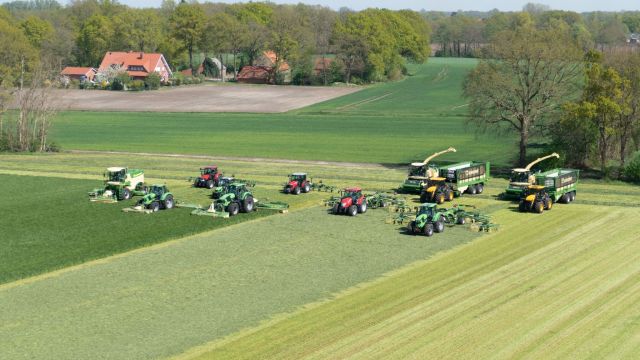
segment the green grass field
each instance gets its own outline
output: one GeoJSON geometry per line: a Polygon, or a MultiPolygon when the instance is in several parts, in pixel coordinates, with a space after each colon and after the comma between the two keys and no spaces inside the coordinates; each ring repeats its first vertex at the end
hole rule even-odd
{"type": "Polygon", "coordinates": [[[375,85],[354,94],[285,114],[152,114],[63,112],[56,122],[53,137],[66,149],[94,150],[98,153],[0,154],[0,354],[9,359],[90,358],[265,359],[546,358],[636,358],[640,355],[639,262],[640,187],[618,182],[581,180],[575,204],[559,204],[543,214],[518,213],[517,204],[496,199],[508,182],[494,177],[482,195],[458,197],[455,203],[473,205],[500,224],[500,230],[486,235],[465,227],[455,227],[429,238],[405,234],[401,226],[387,223],[394,214],[378,209],[353,218],[329,215],[321,201],[332,194],[283,195],[280,191],[288,173],[305,170],[316,180],[341,187],[360,186],[367,190],[393,191],[406,177],[406,168],[397,166],[452,145],[459,151],[444,160],[485,159],[506,167],[516,154],[513,142],[464,130],[465,109],[459,86],[473,60],[431,59],[428,65],[412,68],[414,75],[401,82],[375,85]],[[194,217],[185,208],[152,215],[122,213],[125,204],[97,204],[88,202],[87,191],[100,185],[106,166],[143,167],[148,183],[166,183],[179,200],[207,205],[209,190],[191,188],[188,178],[213,161],[226,174],[257,181],[256,198],[290,202],[289,214],[254,213],[228,220],[194,217]],[[100,153],[106,150],[153,153],[177,153],[181,156],[100,153]],[[198,157],[193,154],[270,158],[261,160],[198,157]],[[322,163],[302,160],[354,161],[365,164],[322,163]]]}
{"type": "Polygon", "coordinates": [[[192,154],[379,163],[405,163],[423,159],[435,151],[454,145],[460,152],[441,158],[447,160],[489,159],[495,164],[506,167],[516,156],[516,140],[490,135],[476,135],[465,127],[466,111],[465,100],[460,97],[462,78],[476,62],[465,59],[431,59],[427,65],[411,67],[413,75],[400,82],[375,85],[356,93],[300,110],[282,114],[239,114],[130,113],[62,112],[55,122],[51,136],[63,149],[108,150],[142,152],[192,154]]]}

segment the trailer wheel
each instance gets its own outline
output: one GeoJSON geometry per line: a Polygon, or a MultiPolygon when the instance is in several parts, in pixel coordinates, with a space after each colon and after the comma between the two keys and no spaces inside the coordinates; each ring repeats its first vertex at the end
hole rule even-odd
{"type": "Polygon", "coordinates": [[[466,221],[466,220],[464,216],[459,216],[456,221],[457,224],[460,225],[464,225],[466,221]]]}
{"type": "Polygon", "coordinates": [[[425,236],[430,237],[433,235],[434,229],[432,224],[430,223],[426,223],[424,227],[423,232],[425,236]]]}
{"type": "Polygon", "coordinates": [[[243,212],[248,213],[254,210],[254,200],[252,196],[248,196],[243,200],[242,204],[243,212]]]}
{"type": "Polygon", "coordinates": [[[163,205],[164,209],[170,210],[171,209],[174,207],[174,201],[173,196],[169,195],[164,199],[163,205]]]}
{"type": "Polygon", "coordinates": [[[310,192],[311,189],[309,183],[305,183],[303,188],[303,192],[306,193],[310,192]]]}
{"type": "Polygon", "coordinates": [[[482,194],[484,189],[483,183],[482,185],[481,183],[476,185],[477,189],[476,190],[477,194],[482,194]]]}
{"type": "Polygon", "coordinates": [[[348,208],[347,212],[349,216],[354,216],[358,213],[358,209],[356,205],[352,205],[348,208]]]}
{"type": "Polygon", "coordinates": [[[227,206],[227,212],[228,212],[230,216],[234,216],[238,214],[239,210],[239,207],[237,203],[233,202],[227,206]]]}
{"type": "Polygon", "coordinates": [[[574,191],[570,193],[571,195],[571,200],[569,201],[573,202],[575,200],[576,196],[576,192],[574,191]]]}
{"type": "Polygon", "coordinates": [[[570,196],[566,193],[564,194],[563,194],[559,200],[560,203],[564,203],[565,204],[569,203],[569,200],[570,196]]]}
{"type": "Polygon", "coordinates": [[[467,189],[467,192],[471,195],[475,195],[477,191],[476,187],[474,185],[470,185],[467,189]]]}
{"type": "Polygon", "coordinates": [[[298,195],[301,193],[301,190],[299,186],[297,186],[292,190],[293,194],[298,195]]]}
{"type": "Polygon", "coordinates": [[[435,222],[435,227],[434,225],[435,232],[440,233],[444,232],[445,225],[443,220],[438,220],[440,221],[435,222]]]}
{"type": "Polygon", "coordinates": [[[445,201],[445,197],[443,193],[438,193],[436,196],[436,203],[439,204],[443,204],[445,201]]]}
{"type": "Polygon", "coordinates": [[[540,201],[536,201],[534,204],[533,208],[534,212],[539,213],[543,213],[544,209],[544,204],[540,201]]]}
{"type": "Polygon", "coordinates": [[[363,200],[362,204],[358,206],[358,213],[365,213],[367,210],[367,204],[366,200],[363,200]]]}
{"type": "Polygon", "coordinates": [[[214,184],[213,180],[207,180],[206,185],[207,188],[209,189],[213,189],[214,185],[214,184]]]}

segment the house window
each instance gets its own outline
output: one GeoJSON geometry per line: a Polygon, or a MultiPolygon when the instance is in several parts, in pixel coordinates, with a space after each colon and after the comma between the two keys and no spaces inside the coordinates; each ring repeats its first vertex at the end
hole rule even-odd
{"type": "Polygon", "coordinates": [[[145,71],[144,67],[139,65],[129,65],[128,67],[128,71],[145,71]]]}

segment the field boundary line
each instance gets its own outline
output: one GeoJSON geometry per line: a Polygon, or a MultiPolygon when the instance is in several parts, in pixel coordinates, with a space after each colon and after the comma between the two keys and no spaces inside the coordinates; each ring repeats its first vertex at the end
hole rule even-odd
{"type": "Polygon", "coordinates": [[[365,104],[380,100],[388,96],[393,94],[393,92],[389,92],[380,96],[367,98],[356,102],[344,105],[335,109],[336,110],[343,110],[356,107],[365,104]]]}
{"type": "Polygon", "coordinates": [[[340,162],[325,161],[319,160],[299,160],[275,158],[245,157],[222,156],[210,155],[162,153],[134,152],[118,151],[84,150],[71,149],[63,151],[64,153],[77,154],[115,155],[128,155],[150,157],[166,157],[173,158],[196,159],[233,161],[255,163],[253,162],[287,164],[307,164],[309,165],[346,167],[369,168],[373,169],[394,167],[403,168],[401,165],[377,163],[340,162]]]}
{"type": "Polygon", "coordinates": [[[247,336],[283,321],[291,317],[310,311],[314,309],[350,295],[359,291],[369,288],[387,280],[392,277],[401,275],[409,272],[441,257],[445,256],[449,256],[453,253],[473,243],[480,241],[485,241],[497,235],[497,232],[493,232],[484,234],[471,241],[437,253],[432,256],[425,259],[418,260],[401,267],[382,274],[378,277],[372,280],[363,282],[329,295],[324,299],[310,302],[299,307],[291,312],[277,314],[270,318],[261,321],[258,325],[239,330],[239,331],[228,335],[194,347],[182,353],[166,358],[169,360],[190,360],[198,357],[203,354],[216,349],[239,338],[247,336]]]}
{"type": "Polygon", "coordinates": [[[316,207],[320,208],[320,205],[299,208],[297,209],[289,210],[288,214],[275,214],[272,215],[246,221],[224,227],[189,235],[184,237],[176,238],[160,243],[130,250],[125,252],[107,256],[102,258],[91,260],[59,269],[29,277],[3,284],[0,284],[0,292],[9,290],[18,287],[57,277],[69,273],[100,265],[108,264],[114,261],[134,255],[166,248],[192,240],[197,237],[212,235],[218,232],[230,231],[239,226],[261,222],[276,216],[283,216],[316,207]]]}

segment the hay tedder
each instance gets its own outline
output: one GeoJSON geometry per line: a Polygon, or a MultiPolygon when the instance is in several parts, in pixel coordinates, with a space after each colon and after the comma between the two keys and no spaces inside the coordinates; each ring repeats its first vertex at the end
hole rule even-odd
{"type": "Polygon", "coordinates": [[[127,200],[134,196],[143,196],[147,194],[148,189],[144,182],[144,174],[143,170],[137,169],[129,169],[125,167],[109,167],[104,174],[104,187],[95,189],[88,193],[91,201],[98,202],[113,203],[122,200],[127,200]]]}
{"type": "Polygon", "coordinates": [[[470,205],[455,205],[450,208],[438,208],[437,204],[429,203],[425,203],[415,208],[415,211],[401,209],[392,221],[395,224],[403,224],[408,223],[408,229],[413,234],[422,234],[428,236],[432,236],[434,232],[440,233],[444,231],[445,226],[463,225],[469,223],[471,228],[478,231],[488,232],[493,230],[497,230],[498,225],[491,222],[491,217],[470,209],[475,209],[475,207],[470,205]]]}

